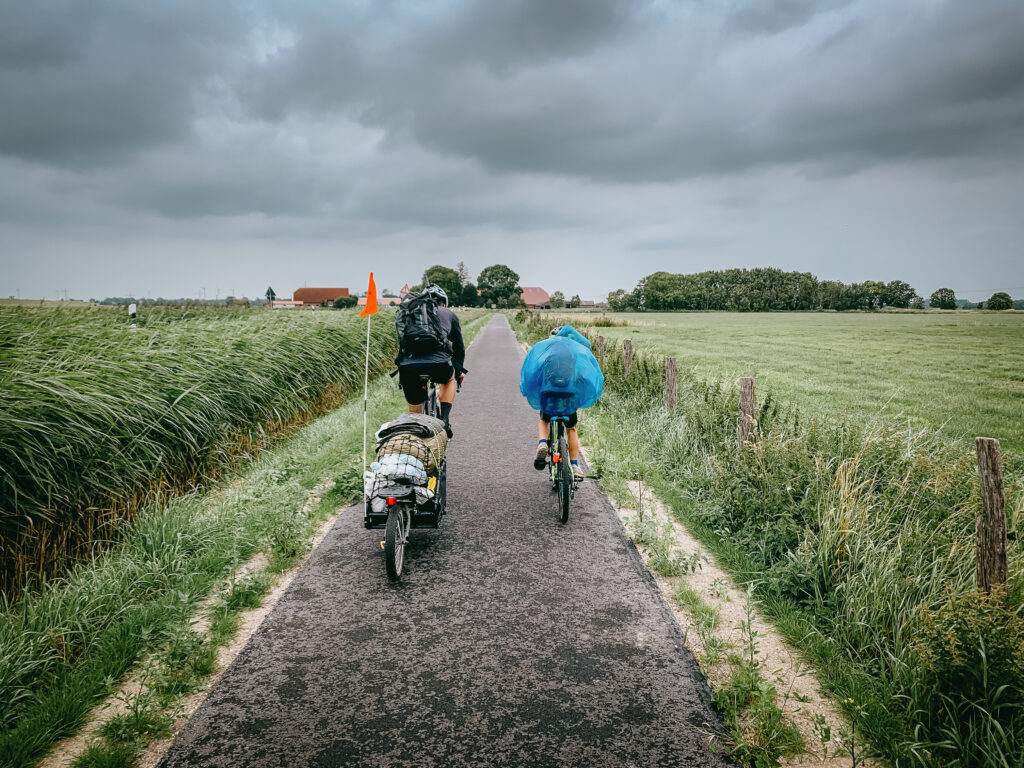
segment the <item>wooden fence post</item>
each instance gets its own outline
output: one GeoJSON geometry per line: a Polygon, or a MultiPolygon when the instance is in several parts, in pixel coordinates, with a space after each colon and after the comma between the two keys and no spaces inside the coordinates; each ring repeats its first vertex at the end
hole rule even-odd
{"type": "Polygon", "coordinates": [[[977,548],[976,552],[977,562],[976,577],[978,589],[988,593],[995,587],[1006,586],[1008,577],[1006,520],[1000,445],[998,439],[978,437],[976,441],[977,462],[983,502],[983,510],[976,519],[977,548]]]}
{"type": "Polygon", "coordinates": [[[630,339],[625,339],[623,342],[624,366],[624,375],[628,378],[631,371],[633,360],[633,356],[632,343],[630,339]]]}
{"type": "Polygon", "coordinates": [[[755,415],[756,409],[756,403],[753,378],[745,377],[739,379],[740,394],[739,395],[741,409],[742,413],[740,444],[749,444],[752,428],[756,423],[755,415]]]}
{"type": "Polygon", "coordinates": [[[675,408],[677,393],[677,382],[676,361],[674,357],[666,357],[665,363],[666,377],[666,404],[667,410],[671,412],[675,408]]]}

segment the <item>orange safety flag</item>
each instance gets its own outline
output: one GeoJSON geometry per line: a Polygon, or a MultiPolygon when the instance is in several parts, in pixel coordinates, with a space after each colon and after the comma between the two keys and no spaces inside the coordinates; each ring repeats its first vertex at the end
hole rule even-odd
{"type": "Polygon", "coordinates": [[[376,314],[379,310],[373,273],[371,271],[369,278],[369,282],[366,299],[366,305],[359,315],[361,317],[376,314]]]}

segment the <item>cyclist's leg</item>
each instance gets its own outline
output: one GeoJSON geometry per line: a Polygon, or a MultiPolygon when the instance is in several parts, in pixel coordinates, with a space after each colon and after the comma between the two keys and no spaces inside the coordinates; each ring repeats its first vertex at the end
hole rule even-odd
{"type": "Polygon", "coordinates": [[[549,419],[545,419],[545,415],[541,413],[538,427],[538,442],[534,462],[535,469],[540,470],[545,469],[547,462],[550,432],[550,423],[549,419]]]}
{"type": "Polygon", "coordinates": [[[399,382],[402,388],[410,413],[422,413],[427,394],[426,384],[419,378],[422,372],[419,366],[413,365],[399,367],[399,382]]]}
{"type": "Polygon", "coordinates": [[[447,381],[438,385],[439,396],[441,403],[453,404],[455,399],[457,387],[456,384],[456,378],[453,371],[451,378],[447,381]]]}
{"type": "Polygon", "coordinates": [[[567,424],[566,432],[571,464],[572,464],[574,475],[578,480],[584,476],[583,472],[579,465],[579,442],[577,430],[578,414],[574,413],[567,424]]]}
{"type": "Polygon", "coordinates": [[[433,366],[431,372],[431,379],[437,385],[440,404],[441,416],[444,423],[450,439],[453,435],[450,425],[450,414],[454,402],[457,386],[454,366],[449,363],[441,363],[433,366]]]}
{"type": "Polygon", "coordinates": [[[566,429],[567,435],[570,458],[573,462],[578,461],[579,457],[579,443],[577,429],[575,427],[566,429]]]}

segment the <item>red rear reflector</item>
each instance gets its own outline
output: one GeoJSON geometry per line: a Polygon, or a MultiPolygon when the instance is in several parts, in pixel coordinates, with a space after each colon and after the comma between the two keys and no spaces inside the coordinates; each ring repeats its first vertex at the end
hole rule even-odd
{"type": "Polygon", "coordinates": [[[388,497],[386,500],[387,505],[392,506],[396,504],[396,498],[392,497],[388,497]]]}
{"type": "Polygon", "coordinates": [[[553,463],[560,463],[561,459],[561,455],[557,452],[553,454],[553,458],[552,459],[553,463]]]}

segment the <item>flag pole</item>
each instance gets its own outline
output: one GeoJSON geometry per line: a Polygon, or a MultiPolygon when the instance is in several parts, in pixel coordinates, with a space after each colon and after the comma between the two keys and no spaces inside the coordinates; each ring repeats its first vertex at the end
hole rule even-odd
{"type": "Polygon", "coordinates": [[[365,477],[367,470],[367,461],[366,448],[367,436],[368,382],[369,360],[372,322],[372,316],[379,311],[373,272],[370,272],[365,307],[359,315],[368,317],[364,381],[363,435],[362,460],[364,495],[364,503],[367,498],[365,477]]]}
{"type": "MultiPolygon", "coordinates": [[[[364,478],[367,470],[366,457],[367,420],[368,380],[368,371],[370,340],[370,331],[372,323],[372,313],[368,318],[366,351],[364,377],[364,402],[363,417],[362,466],[364,478]]],[[[364,482],[364,503],[366,499],[365,482],[364,482]]]]}

